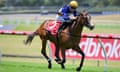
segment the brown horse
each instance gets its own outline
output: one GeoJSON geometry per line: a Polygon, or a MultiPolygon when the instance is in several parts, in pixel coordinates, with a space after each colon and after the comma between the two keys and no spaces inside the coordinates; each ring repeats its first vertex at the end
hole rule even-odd
{"type": "Polygon", "coordinates": [[[75,70],[80,71],[83,65],[85,55],[81,49],[78,44],[79,44],[81,38],[81,34],[84,26],[85,26],[91,29],[91,31],[94,27],[94,26],[91,22],[91,17],[88,13],[84,11],[85,12],[81,12],[77,17],[76,20],[73,21],[71,26],[69,27],[68,27],[60,33],[59,45],[60,47],[57,46],[56,42],[56,38],[55,36],[51,34],[51,32],[46,29],[45,26],[47,24],[52,20],[47,20],[43,22],[41,26],[34,32],[32,34],[28,35],[27,39],[25,40],[25,44],[31,43],[35,35],[39,35],[42,41],[42,48],[41,52],[46,59],[47,59],[48,63],[48,68],[51,68],[52,67],[51,60],[47,55],[46,52],[46,44],[47,40],[49,40],[55,44],[56,45],[56,49],[55,53],[56,59],[55,59],[57,63],[61,64],[61,66],[64,70],[65,67],[64,66],[65,61],[66,63],[65,50],[71,48],[82,55],[82,57],[81,62],[79,66],[79,67],[75,70]],[[59,49],[61,49],[62,60],[60,59],[59,54],[59,49]]]}

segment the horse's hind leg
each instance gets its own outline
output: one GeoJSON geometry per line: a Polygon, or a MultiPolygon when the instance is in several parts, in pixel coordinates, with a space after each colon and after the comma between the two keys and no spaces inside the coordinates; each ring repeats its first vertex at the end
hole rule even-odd
{"type": "Polygon", "coordinates": [[[46,39],[42,39],[42,48],[41,52],[46,59],[47,59],[48,63],[48,67],[49,69],[52,68],[51,59],[47,56],[46,51],[46,46],[47,40],[46,39]]]}
{"type": "Polygon", "coordinates": [[[72,50],[74,50],[81,54],[82,56],[81,62],[79,66],[79,67],[75,70],[80,71],[83,65],[85,54],[84,53],[78,45],[75,49],[72,50]]]}

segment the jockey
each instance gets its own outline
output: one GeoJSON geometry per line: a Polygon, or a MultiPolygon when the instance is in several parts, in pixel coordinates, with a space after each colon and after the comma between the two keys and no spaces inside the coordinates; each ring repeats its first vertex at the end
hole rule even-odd
{"type": "Polygon", "coordinates": [[[59,47],[59,33],[63,30],[68,26],[70,26],[71,22],[71,20],[72,20],[76,19],[77,13],[76,9],[78,6],[78,2],[74,0],[69,3],[70,4],[65,5],[61,8],[60,8],[58,13],[56,17],[57,22],[58,21],[61,21],[62,23],[62,24],[59,28],[57,32],[57,37],[56,35],[57,40],[56,38],[57,42],[58,49],[59,47]],[[70,14],[74,15],[73,16],[71,19],[70,14]]]}
{"type": "Polygon", "coordinates": [[[70,4],[65,5],[61,8],[60,8],[58,13],[56,17],[56,20],[61,21],[62,21],[62,25],[59,27],[58,32],[58,33],[63,29],[65,29],[69,24],[70,26],[71,19],[75,19],[77,15],[77,13],[76,9],[78,6],[78,5],[77,1],[74,0],[69,3],[70,4]],[[71,18],[69,17],[71,13],[72,15],[73,13],[73,17],[71,18]]]}

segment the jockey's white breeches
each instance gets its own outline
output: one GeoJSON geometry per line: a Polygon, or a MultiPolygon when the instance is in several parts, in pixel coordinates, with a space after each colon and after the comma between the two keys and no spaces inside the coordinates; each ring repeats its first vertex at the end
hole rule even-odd
{"type": "Polygon", "coordinates": [[[65,21],[62,16],[56,15],[56,20],[63,22],[65,22],[65,21]]]}

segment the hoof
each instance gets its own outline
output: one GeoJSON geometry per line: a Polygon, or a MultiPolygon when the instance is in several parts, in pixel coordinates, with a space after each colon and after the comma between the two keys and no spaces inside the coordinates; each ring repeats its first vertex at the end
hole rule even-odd
{"type": "Polygon", "coordinates": [[[61,68],[64,69],[65,69],[65,68],[64,64],[61,64],[61,68]]]}
{"type": "Polygon", "coordinates": [[[80,68],[79,67],[75,70],[78,72],[80,72],[80,68]]]}
{"type": "Polygon", "coordinates": [[[48,68],[51,69],[52,67],[51,60],[48,61],[49,65],[48,63],[48,68]]]}
{"type": "Polygon", "coordinates": [[[56,58],[55,61],[59,64],[63,63],[62,62],[61,59],[56,58]]]}
{"type": "Polygon", "coordinates": [[[52,65],[48,65],[48,69],[51,69],[52,67],[52,65]]]}

